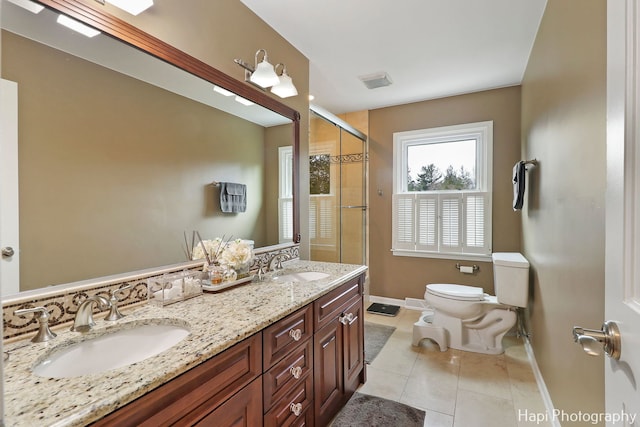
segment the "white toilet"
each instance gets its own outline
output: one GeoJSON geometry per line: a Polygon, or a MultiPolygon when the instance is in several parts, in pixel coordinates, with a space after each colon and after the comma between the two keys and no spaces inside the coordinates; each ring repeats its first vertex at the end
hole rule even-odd
{"type": "Polygon", "coordinates": [[[466,351],[488,354],[503,354],[502,338],[516,323],[517,316],[516,307],[526,307],[529,293],[529,262],[519,253],[492,253],[493,264],[495,296],[485,294],[482,288],[469,286],[450,284],[430,284],[426,286],[425,299],[432,310],[425,311],[418,322],[414,324],[412,345],[417,346],[422,339],[427,338],[431,339],[439,345],[441,351],[446,351],[448,347],[466,351]]]}

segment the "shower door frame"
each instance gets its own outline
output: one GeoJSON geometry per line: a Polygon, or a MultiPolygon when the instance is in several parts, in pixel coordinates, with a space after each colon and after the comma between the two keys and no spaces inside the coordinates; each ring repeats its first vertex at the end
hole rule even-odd
{"type": "Polygon", "coordinates": [[[362,175],[362,197],[363,205],[352,205],[344,206],[342,202],[342,133],[340,133],[340,138],[339,142],[340,146],[340,196],[336,206],[339,210],[339,225],[340,229],[339,238],[339,243],[340,247],[338,252],[339,262],[343,261],[343,234],[342,225],[343,209],[362,209],[362,256],[361,260],[363,265],[367,265],[368,259],[368,241],[367,237],[368,231],[368,188],[367,184],[368,170],[368,136],[345,121],[331,113],[321,107],[314,105],[310,105],[310,111],[316,116],[334,125],[339,128],[340,132],[344,131],[362,141],[362,157],[363,168],[362,175]]]}

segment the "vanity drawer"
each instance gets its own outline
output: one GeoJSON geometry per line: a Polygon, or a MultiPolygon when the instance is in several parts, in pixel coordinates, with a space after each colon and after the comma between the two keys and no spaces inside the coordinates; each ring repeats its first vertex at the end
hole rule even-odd
{"type": "Polygon", "coordinates": [[[271,408],[272,404],[279,400],[291,388],[304,381],[308,375],[312,372],[313,366],[313,341],[309,339],[303,344],[279,362],[263,375],[264,412],[266,412],[271,408]]]}
{"type": "Polygon", "coordinates": [[[298,311],[280,320],[263,330],[263,346],[264,350],[263,359],[264,371],[268,370],[281,359],[292,351],[297,346],[309,338],[313,335],[312,306],[311,304],[298,311]]]}
{"type": "Polygon", "coordinates": [[[258,333],[190,370],[101,419],[96,422],[94,426],[151,426],[155,427],[173,425],[177,422],[184,424],[188,418],[190,424],[194,423],[217,407],[261,374],[261,334],[258,333]]]}
{"type": "Polygon", "coordinates": [[[313,425],[313,376],[309,375],[304,382],[293,388],[280,399],[264,417],[264,427],[287,426],[306,426],[313,425]]]}
{"type": "Polygon", "coordinates": [[[350,280],[344,284],[318,299],[314,303],[314,330],[317,331],[340,315],[342,310],[346,308],[353,298],[359,297],[362,293],[362,284],[364,275],[350,280]]]}

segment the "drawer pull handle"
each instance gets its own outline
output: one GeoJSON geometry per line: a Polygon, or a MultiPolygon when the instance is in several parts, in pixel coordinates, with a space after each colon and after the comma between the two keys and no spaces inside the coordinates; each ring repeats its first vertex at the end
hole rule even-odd
{"type": "Polygon", "coordinates": [[[291,403],[290,406],[290,410],[296,417],[300,415],[302,411],[302,404],[300,403],[291,403]]]}
{"type": "Polygon", "coordinates": [[[289,335],[294,341],[298,341],[301,339],[302,335],[302,331],[299,329],[292,329],[290,330],[289,331],[289,335]]]}
{"type": "Polygon", "coordinates": [[[348,324],[352,321],[354,316],[353,315],[351,312],[340,317],[339,320],[343,325],[347,325],[348,324]]]}
{"type": "Polygon", "coordinates": [[[301,376],[302,372],[302,368],[299,366],[295,367],[291,367],[290,370],[291,375],[296,379],[299,379],[301,376]]]}

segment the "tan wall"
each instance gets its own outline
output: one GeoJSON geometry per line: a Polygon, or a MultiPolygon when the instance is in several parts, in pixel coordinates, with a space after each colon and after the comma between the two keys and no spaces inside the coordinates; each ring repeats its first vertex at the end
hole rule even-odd
{"type": "Polygon", "coordinates": [[[481,270],[475,275],[460,274],[455,267],[457,261],[437,259],[393,256],[391,252],[393,145],[393,133],[397,132],[490,120],[494,121],[493,170],[493,251],[519,251],[521,242],[520,229],[520,214],[513,211],[511,178],[513,165],[520,159],[520,87],[505,88],[369,111],[369,130],[370,186],[369,190],[370,224],[370,264],[371,295],[403,299],[407,297],[423,298],[426,283],[454,283],[481,286],[488,292],[493,292],[492,263],[477,263],[481,270]]]}
{"type": "Polygon", "coordinates": [[[606,97],[606,2],[598,0],[549,0],[526,71],[522,87],[522,141],[524,157],[536,157],[541,164],[530,171],[528,195],[522,214],[524,253],[531,263],[533,290],[531,318],[532,342],[537,361],[555,406],[569,412],[602,412],[604,408],[604,380],[603,359],[586,356],[578,345],[574,344],[570,334],[573,326],[598,327],[604,319],[604,227],[606,97]]]}
{"type": "MultiPolygon", "coordinates": [[[[172,0],[155,0],[153,8],[137,16],[133,16],[108,4],[101,6],[93,0],[80,0],[94,7],[103,7],[110,13],[134,25],[239,80],[244,81],[244,70],[233,62],[236,57],[252,64],[256,51],[261,48],[266,49],[273,64],[284,63],[300,95],[286,99],[274,98],[295,109],[300,113],[300,150],[302,160],[308,157],[309,110],[308,106],[309,84],[309,62],[306,57],[238,0],[189,0],[187,8],[184,2],[172,0]]],[[[308,186],[303,184],[308,181],[308,163],[303,161],[300,165],[300,218],[308,218],[308,186]]],[[[308,231],[308,221],[300,220],[302,240],[300,250],[302,259],[308,257],[309,252],[308,231]]]]}
{"type": "Polygon", "coordinates": [[[263,192],[264,146],[264,128],[201,104],[15,35],[3,33],[3,77],[19,83],[19,158],[21,281],[22,290],[184,261],[182,233],[199,230],[204,239],[226,235],[254,239],[257,246],[276,243],[265,239],[266,212],[263,192]],[[219,208],[219,190],[211,185],[213,180],[239,182],[247,184],[247,211],[240,214],[222,214],[219,208]]]}

